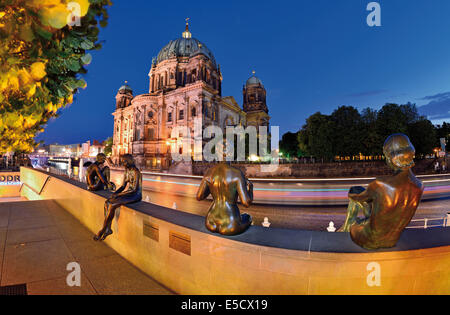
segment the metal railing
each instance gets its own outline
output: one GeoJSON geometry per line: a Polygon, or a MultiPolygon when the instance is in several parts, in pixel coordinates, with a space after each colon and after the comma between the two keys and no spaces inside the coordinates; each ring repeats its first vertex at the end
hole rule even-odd
{"type": "Polygon", "coordinates": [[[411,223],[422,222],[423,222],[423,225],[411,225],[406,228],[409,229],[425,229],[443,227],[449,227],[449,218],[447,217],[442,217],[440,218],[428,218],[412,220],[411,223]],[[438,222],[442,222],[440,223],[438,225],[438,222]]]}

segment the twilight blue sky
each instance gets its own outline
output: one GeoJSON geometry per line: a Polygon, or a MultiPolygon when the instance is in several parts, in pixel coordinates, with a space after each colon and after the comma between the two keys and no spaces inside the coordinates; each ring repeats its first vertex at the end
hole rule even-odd
{"type": "Polygon", "coordinates": [[[340,105],[351,105],[361,109],[368,107],[379,108],[387,102],[404,103],[410,101],[422,107],[421,111],[437,122],[450,116],[450,0],[380,0],[382,10],[382,26],[372,28],[366,25],[368,0],[228,0],[224,1],[184,0],[159,1],[147,0],[113,0],[108,27],[101,30],[100,36],[104,43],[103,50],[93,53],[94,58],[85,78],[89,86],[77,94],[74,103],[62,112],[60,117],[49,123],[45,132],[37,138],[48,143],[58,142],[62,144],[77,143],[95,139],[103,140],[113,134],[113,120],[111,114],[115,108],[115,94],[124,81],[128,80],[136,95],[148,92],[148,74],[152,59],[168,41],[181,37],[184,27],[184,18],[190,17],[193,36],[206,44],[213,52],[223,71],[223,96],[234,96],[242,107],[242,86],[254,70],[267,88],[271,124],[280,126],[282,133],[299,130],[308,116],[318,111],[329,114],[340,105]]]}

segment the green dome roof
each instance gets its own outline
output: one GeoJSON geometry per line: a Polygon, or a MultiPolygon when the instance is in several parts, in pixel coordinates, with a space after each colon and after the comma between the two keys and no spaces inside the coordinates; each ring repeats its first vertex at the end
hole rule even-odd
{"type": "Polygon", "coordinates": [[[262,81],[254,75],[248,79],[246,83],[246,86],[253,85],[259,85],[263,86],[262,81]]]}
{"type": "Polygon", "coordinates": [[[133,91],[130,86],[129,87],[127,80],[124,85],[119,88],[119,92],[128,92],[133,93],[133,91]]]}
{"type": "Polygon", "coordinates": [[[170,42],[166,46],[162,48],[158,55],[156,62],[158,64],[163,61],[171,59],[177,57],[193,57],[197,55],[202,54],[208,58],[214,65],[216,68],[216,61],[214,56],[212,52],[202,43],[198,40],[194,38],[180,38],[170,42]]]}

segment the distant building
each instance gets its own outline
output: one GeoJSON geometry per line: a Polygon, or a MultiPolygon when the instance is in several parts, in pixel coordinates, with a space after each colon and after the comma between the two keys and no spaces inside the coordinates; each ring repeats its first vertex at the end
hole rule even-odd
{"type": "Polygon", "coordinates": [[[55,143],[56,144],[44,145],[40,146],[31,154],[34,155],[50,156],[69,157],[76,157],[80,156],[81,152],[81,148],[80,144],[62,145],[55,143]]]}
{"type": "Polygon", "coordinates": [[[86,158],[89,157],[95,157],[100,153],[104,153],[105,146],[104,142],[102,143],[96,140],[93,140],[92,145],[90,140],[82,144],[82,152],[81,156],[86,158]]]}
{"type": "Polygon", "coordinates": [[[229,126],[269,126],[270,119],[266,102],[266,91],[261,81],[254,74],[246,83],[243,89],[244,104],[242,109],[233,97],[222,97],[222,75],[220,67],[217,63],[212,52],[200,41],[193,37],[186,22],[186,29],[181,38],[169,42],[153,60],[149,76],[149,94],[134,96],[131,88],[126,82],[119,90],[116,96],[116,110],[113,114],[114,118],[114,132],[112,156],[113,160],[117,163],[120,156],[126,154],[132,154],[139,166],[151,169],[169,169],[171,162],[171,145],[181,139],[172,139],[172,130],[176,127],[186,127],[193,138],[194,132],[194,120],[200,121],[203,129],[211,125],[218,126],[224,130],[229,126]]]}

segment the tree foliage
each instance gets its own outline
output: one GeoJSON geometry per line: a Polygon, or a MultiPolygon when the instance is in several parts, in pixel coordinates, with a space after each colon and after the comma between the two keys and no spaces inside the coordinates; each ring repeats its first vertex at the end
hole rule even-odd
{"type": "Polygon", "coordinates": [[[386,104],[379,111],[368,108],[359,113],[355,107],[344,106],[340,107],[329,116],[317,113],[309,117],[303,127],[298,133],[298,148],[310,156],[330,160],[337,156],[346,157],[357,157],[361,154],[368,156],[379,156],[383,154],[382,150],[384,142],[390,135],[397,133],[403,133],[409,136],[416,149],[417,156],[420,157],[432,153],[437,144],[440,137],[450,137],[450,125],[445,124],[438,129],[425,117],[419,115],[415,105],[409,103],[404,105],[386,104]]]}
{"type": "Polygon", "coordinates": [[[280,142],[280,150],[286,158],[293,158],[301,156],[301,152],[298,141],[298,134],[289,132],[285,134],[284,134],[281,141],[280,142]]]}
{"type": "Polygon", "coordinates": [[[107,156],[111,156],[112,152],[113,143],[113,139],[114,138],[110,137],[105,141],[105,147],[104,152],[107,156]]]}
{"type": "Polygon", "coordinates": [[[109,0],[2,0],[0,4],[0,94],[0,153],[11,152],[31,152],[36,145],[34,139],[52,117],[56,117],[59,110],[73,101],[73,95],[81,88],[86,88],[86,82],[80,77],[87,72],[85,66],[91,62],[92,57],[87,51],[102,48],[98,40],[99,26],[106,26],[107,8],[111,4],[109,0]],[[80,25],[68,26],[70,13],[68,3],[78,3],[80,10],[80,25]]]}

